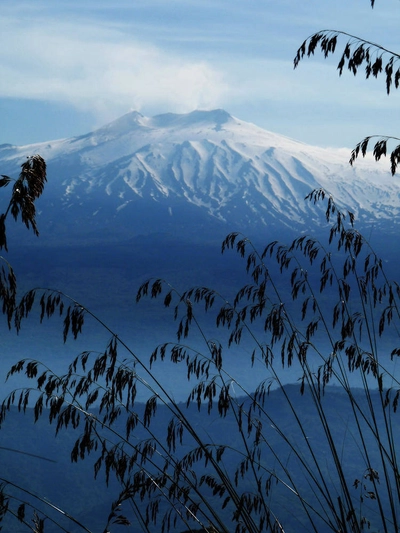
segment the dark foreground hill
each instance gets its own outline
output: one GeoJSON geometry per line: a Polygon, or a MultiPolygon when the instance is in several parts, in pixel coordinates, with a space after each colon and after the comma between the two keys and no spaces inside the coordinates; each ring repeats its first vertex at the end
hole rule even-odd
{"type": "MultiPolygon", "coordinates": [[[[54,427],[49,425],[45,414],[36,424],[32,424],[33,414],[29,408],[24,415],[13,410],[8,416],[0,431],[2,474],[5,492],[44,508],[71,533],[81,529],[44,505],[31,495],[36,495],[77,518],[92,531],[103,531],[111,503],[117,495],[118,483],[111,478],[108,488],[101,474],[93,481],[93,463],[96,458],[96,451],[87,459],[76,464],[70,461],[71,450],[81,430],[63,430],[54,438],[54,427]],[[16,485],[22,486],[27,492],[21,493],[16,485]],[[9,479],[13,484],[6,484],[9,479]]],[[[286,442],[294,443],[302,459],[309,461],[306,439],[312,440],[319,463],[328,486],[336,484],[336,473],[328,445],[315,410],[314,404],[307,390],[301,396],[297,384],[285,388],[294,406],[304,434],[300,429],[289,405],[279,390],[272,391],[266,402],[266,408],[270,422],[263,429],[271,452],[263,457],[266,468],[275,472],[276,476],[281,475],[278,459],[290,467],[292,479],[286,483],[296,483],[297,489],[301,489],[310,503],[317,505],[300,462],[295,457],[286,442]]],[[[364,456],[353,420],[352,410],[345,394],[337,387],[330,387],[326,391],[323,403],[331,434],[341,454],[340,460],[350,487],[357,478],[362,480],[366,470],[364,456]]],[[[206,408],[200,411],[194,406],[188,411],[181,405],[205,442],[228,445],[233,449],[242,450],[242,444],[236,423],[230,414],[222,418],[218,416],[215,406],[208,415],[206,408]]],[[[276,482],[267,503],[278,513],[286,531],[309,531],[309,524],[303,510],[289,488],[276,482]]],[[[166,427],[169,421],[168,409],[160,404],[150,427],[153,434],[165,442],[166,427]]],[[[224,468],[231,478],[240,460],[240,455],[230,451],[224,457],[224,468]]],[[[369,451],[371,464],[379,464],[379,449],[369,437],[366,443],[369,451]]],[[[6,517],[3,529],[8,532],[16,532],[22,530],[15,518],[6,517]]],[[[133,445],[148,435],[138,426],[131,438],[133,445]]],[[[392,417],[392,428],[395,439],[400,437],[400,426],[397,414],[392,417]]],[[[354,398],[362,405],[366,402],[362,389],[354,389],[354,398]]],[[[136,519],[131,507],[127,501],[123,510],[135,524],[136,519]]],[[[45,533],[51,533],[58,530],[47,520],[45,533]]],[[[220,508],[221,502],[216,495],[208,497],[214,499],[216,508],[220,508]]],[[[229,506],[222,513],[229,525],[229,506]]],[[[138,405],[136,411],[143,418],[144,406],[138,405]]],[[[186,529],[181,523],[172,531],[181,531],[186,529]]],[[[127,529],[114,525],[112,531],[123,531],[127,529]]],[[[176,454],[186,453],[189,449],[184,446],[176,454]]],[[[205,466],[199,469],[199,475],[208,472],[205,466]]],[[[377,393],[372,393],[372,401],[379,399],[377,393]]],[[[354,499],[359,498],[359,492],[354,488],[354,499]]],[[[248,491],[252,490],[250,473],[248,491]]],[[[325,529],[321,522],[319,531],[323,533],[325,529]]],[[[121,430],[120,421],[114,429],[121,430]]],[[[111,441],[115,441],[115,435],[110,434],[111,441]]],[[[139,527],[137,523],[133,526],[136,532],[139,527]]],[[[138,505],[143,507],[144,503],[137,501],[138,505]]]]}

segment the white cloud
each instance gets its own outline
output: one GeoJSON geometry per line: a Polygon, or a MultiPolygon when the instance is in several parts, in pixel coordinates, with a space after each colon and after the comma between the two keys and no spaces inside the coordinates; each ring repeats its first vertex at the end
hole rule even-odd
{"type": "MultiPolygon", "coordinates": [[[[67,109],[73,123],[73,115],[89,122],[78,131],[101,125],[134,108],[148,115],[167,112],[183,113],[198,108],[222,107],[244,120],[250,120],[262,126],[315,143],[329,136],[343,139],[353,129],[349,143],[366,131],[397,130],[396,115],[391,112],[400,96],[399,91],[386,98],[383,79],[365,81],[361,73],[355,78],[347,71],[340,80],[335,69],[340,54],[326,61],[319,52],[293,72],[293,56],[304,38],[321,28],[334,27],[365,36],[391,47],[397,36],[396,18],[390,0],[380,0],[372,12],[368,0],[325,2],[314,0],[305,3],[294,0],[255,0],[251,3],[240,0],[150,0],[143,2],[128,0],[56,0],[2,0],[2,30],[0,34],[0,99],[10,97],[27,100],[20,107],[42,109],[29,103],[29,98],[59,104],[52,107],[67,109]]],[[[56,135],[71,135],[70,129],[64,134],[60,118],[56,135]]],[[[42,121],[39,115],[33,127],[35,137],[42,121]]],[[[9,124],[16,128],[15,120],[10,112],[9,124]]],[[[52,117],[54,125],[58,117],[52,117]]]]}
{"type": "Polygon", "coordinates": [[[156,107],[178,112],[186,112],[196,108],[207,108],[219,106],[228,88],[222,74],[205,61],[182,58],[148,43],[138,42],[122,33],[103,27],[97,23],[96,27],[88,25],[35,20],[28,26],[15,19],[8,19],[0,35],[0,97],[14,97],[67,102],[82,110],[95,112],[100,121],[115,117],[129,110],[156,107]]]}

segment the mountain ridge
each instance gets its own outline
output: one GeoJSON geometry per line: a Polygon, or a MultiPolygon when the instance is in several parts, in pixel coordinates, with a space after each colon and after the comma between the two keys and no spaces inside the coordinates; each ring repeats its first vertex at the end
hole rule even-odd
{"type": "Polygon", "coordinates": [[[59,238],[63,238],[62,226],[68,225],[76,238],[80,239],[86,231],[88,239],[109,229],[116,240],[124,240],[140,234],[157,231],[161,227],[172,233],[181,232],[188,237],[198,228],[206,227],[212,233],[213,223],[225,226],[224,233],[230,230],[240,230],[255,235],[267,227],[284,228],[302,232],[313,231],[325,224],[322,207],[303,200],[313,189],[324,188],[344,208],[354,211],[357,219],[367,227],[384,227],[385,231],[396,232],[400,219],[400,186],[383,165],[371,160],[361,160],[352,168],[348,162],[349,153],[345,150],[314,147],[268,131],[238,119],[221,109],[210,111],[195,111],[182,115],[167,113],[150,118],[133,111],[83,136],[20,147],[5,145],[0,146],[0,167],[4,173],[14,175],[25,157],[37,152],[47,161],[49,181],[40,206],[48,239],[59,231],[59,238]]]}

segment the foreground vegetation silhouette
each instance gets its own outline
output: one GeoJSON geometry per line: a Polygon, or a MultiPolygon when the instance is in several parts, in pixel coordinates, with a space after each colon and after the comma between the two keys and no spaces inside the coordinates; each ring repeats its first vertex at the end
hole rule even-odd
{"type": "MultiPolygon", "coordinates": [[[[70,455],[73,461],[94,457],[94,474],[117,479],[122,490],[112,505],[104,531],[132,523],[146,531],[175,531],[192,530],[252,532],[286,530],[285,521],[296,522],[296,531],[396,531],[398,527],[399,477],[396,440],[398,434],[396,420],[400,390],[394,367],[400,352],[397,333],[399,285],[386,278],[382,262],[355,228],[353,214],[341,211],[323,190],[313,191],[307,199],[314,202],[326,201],[327,244],[302,235],[287,246],[272,241],[259,254],[248,240],[236,233],[226,236],[221,250],[235,249],[242,257],[250,279],[231,303],[209,288],[195,287],[181,293],[161,279],[146,282],[138,289],[137,302],[147,297],[161,299],[163,305],[171,308],[177,323],[177,342],[156,347],[148,361],[109,329],[110,339],[103,353],[83,352],[71,362],[64,375],[57,375],[36,360],[21,360],[10,369],[9,377],[23,373],[33,385],[9,394],[2,403],[0,421],[6,428],[6,414],[15,405],[24,412],[31,404],[35,420],[46,415],[58,432],[76,430],[77,438],[70,455]],[[226,364],[243,341],[253,343],[250,361],[264,366],[256,389],[248,391],[226,371],[226,364]],[[152,364],[167,357],[176,364],[177,372],[195,381],[186,404],[178,403],[154,376],[152,364]],[[311,427],[302,417],[301,404],[282,383],[282,369],[294,366],[299,370],[299,390],[315,408],[311,427]],[[216,413],[229,429],[220,441],[213,441],[193,417],[193,405],[205,418],[216,413]],[[332,383],[343,407],[343,397],[348,405],[342,433],[333,432],[329,411],[334,396],[324,394],[332,383]],[[281,406],[292,414],[292,427],[281,427],[279,419],[272,418],[269,409],[270,391],[281,386],[281,406]],[[215,326],[229,334],[223,344],[206,336],[200,320],[215,312],[215,326]],[[190,347],[191,334],[197,329],[204,343],[190,347]],[[144,405],[135,399],[144,388],[149,396],[144,405]],[[354,472],[355,454],[362,458],[362,471],[354,472]],[[356,375],[363,394],[356,393],[351,382],[356,375]],[[157,410],[162,407],[163,424],[157,423],[157,410]]],[[[19,331],[25,318],[38,307],[41,321],[54,315],[62,316],[64,340],[81,334],[86,319],[93,319],[103,328],[109,328],[81,304],[55,290],[41,288],[27,292],[15,308],[14,323],[19,331]]],[[[47,513],[32,501],[9,495],[3,486],[2,516],[11,513],[27,524],[27,507],[33,512],[34,531],[45,531],[47,513]]],[[[43,502],[53,510],[65,514],[61,502],[43,502]]],[[[90,532],[90,525],[82,524],[69,512],[73,525],[90,532]]],[[[58,521],[52,515],[51,532],[58,521]]]]}
{"type": "MultiPolygon", "coordinates": [[[[379,44],[344,31],[333,29],[323,29],[309,36],[299,48],[294,59],[294,68],[298,67],[300,62],[306,57],[312,57],[319,48],[325,59],[336,52],[339,42],[344,39],[345,43],[337,68],[341,77],[346,67],[355,77],[360,71],[364,73],[366,79],[384,77],[387,96],[393,88],[398,89],[400,85],[400,69],[399,65],[400,55],[379,44]]],[[[372,153],[376,161],[389,154],[391,174],[394,175],[400,162],[400,146],[398,137],[387,135],[372,134],[365,137],[359,142],[351,152],[350,162],[352,166],[360,155],[366,157],[368,148],[372,145],[372,153]]],[[[375,6],[375,0],[370,0],[371,8],[375,6]]]]}

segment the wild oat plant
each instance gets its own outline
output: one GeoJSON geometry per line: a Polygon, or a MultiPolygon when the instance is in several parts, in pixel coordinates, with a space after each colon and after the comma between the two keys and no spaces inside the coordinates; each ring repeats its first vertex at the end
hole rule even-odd
{"type": "MultiPolygon", "coordinates": [[[[21,170],[17,180],[2,174],[0,178],[0,188],[4,189],[12,184],[10,197],[5,209],[0,215],[0,250],[8,251],[7,234],[6,224],[11,217],[16,221],[20,218],[24,225],[37,236],[39,235],[36,219],[36,210],[35,201],[42,195],[46,181],[46,163],[38,154],[27,158],[21,166],[21,170]]],[[[0,256],[1,267],[0,272],[0,299],[2,311],[6,318],[8,326],[11,329],[17,300],[17,280],[14,270],[6,257],[0,256]]],[[[0,530],[2,521],[7,512],[13,513],[12,509],[9,509],[9,501],[4,489],[6,480],[0,477],[0,530]]],[[[34,521],[40,520],[40,517],[34,517],[34,521]]],[[[9,479],[8,484],[13,483],[9,479]]]]}
{"type": "MultiPolygon", "coordinates": [[[[0,419],[5,428],[7,412],[15,405],[23,411],[32,406],[35,420],[46,415],[57,432],[76,430],[77,439],[71,452],[72,462],[94,456],[94,475],[118,479],[121,494],[110,505],[110,512],[104,533],[130,524],[134,531],[196,531],[242,533],[305,531],[323,532],[400,531],[400,480],[397,457],[399,382],[394,370],[398,355],[399,285],[386,277],[382,262],[355,227],[353,214],[339,210],[331,197],[322,190],[314,190],[307,198],[311,202],[326,202],[327,243],[303,235],[287,245],[274,241],[258,252],[247,238],[233,232],[222,242],[222,251],[235,250],[243,259],[249,282],[239,290],[233,301],[226,301],[216,290],[197,286],[181,293],[161,279],[147,281],[138,290],[137,301],[153,297],[172,310],[177,326],[177,341],[157,346],[149,358],[137,353],[87,308],[56,290],[37,288],[25,294],[15,309],[14,322],[19,331],[25,318],[39,308],[40,320],[60,314],[63,320],[63,339],[80,336],[85,321],[91,319],[110,332],[110,339],[103,353],[83,352],[71,362],[64,375],[57,375],[36,360],[21,360],[10,369],[9,378],[22,373],[32,380],[32,386],[9,394],[2,403],[0,419]],[[154,362],[169,359],[176,365],[177,379],[193,379],[193,387],[186,403],[178,403],[154,373],[154,362]],[[250,364],[257,364],[255,389],[247,390],[228,372],[228,363],[242,341],[253,347],[249,353],[250,364]],[[286,370],[298,368],[298,384],[283,387],[286,370]],[[203,320],[214,313],[214,339],[208,338],[203,320]],[[209,417],[217,417],[218,432],[205,430],[209,417]],[[136,397],[147,390],[147,402],[141,404],[136,397]],[[195,333],[195,347],[190,343],[195,333]]],[[[1,518],[9,512],[27,524],[27,512],[34,513],[34,532],[56,527],[57,520],[46,522],[46,511],[8,494],[4,484],[1,518]]],[[[74,526],[90,532],[90,524],[83,525],[69,513],[74,526]]],[[[57,502],[57,510],[62,513],[62,502],[57,502]]]]}

